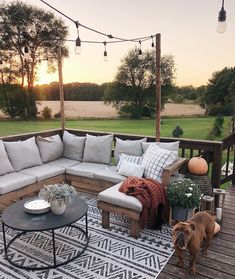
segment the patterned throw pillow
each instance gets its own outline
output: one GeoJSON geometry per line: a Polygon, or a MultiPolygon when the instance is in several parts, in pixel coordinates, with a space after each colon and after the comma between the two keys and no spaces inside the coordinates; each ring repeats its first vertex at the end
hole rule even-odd
{"type": "Polygon", "coordinates": [[[123,161],[124,160],[129,162],[132,163],[139,165],[142,163],[142,156],[138,156],[130,155],[123,153],[122,153],[119,158],[119,161],[117,167],[118,172],[123,161]]]}
{"type": "Polygon", "coordinates": [[[160,184],[162,181],[162,173],[164,168],[172,164],[177,158],[177,152],[170,151],[160,148],[156,145],[150,145],[143,156],[142,164],[145,168],[144,173],[144,177],[152,179],[158,181],[160,184]]]}
{"type": "Polygon", "coordinates": [[[119,169],[118,172],[120,174],[127,177],[130,176],[134,176],[140,178],[143,176],[144,171],[144,167],[141,165],[127,161],[128,160],[123,159],[119,169]]]}

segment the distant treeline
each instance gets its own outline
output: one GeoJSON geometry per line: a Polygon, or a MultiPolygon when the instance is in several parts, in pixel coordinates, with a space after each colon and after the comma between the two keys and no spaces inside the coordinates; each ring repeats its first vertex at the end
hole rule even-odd
{"type": "MultiPolygon", "coordinates": [[[[93,83],[85,83],[73,82],[75,83],[70,83],[64,84],[64,96],[65,100],[70,101],[100,101],[104,98],[103,97],[107,83],[100,85],[93,83]]],[[[53,83],[37,86],[34,88],[37,100],[58,100],[60,99],[59,94],[59,83],[57,82],[53,82],[53,83]]]]}

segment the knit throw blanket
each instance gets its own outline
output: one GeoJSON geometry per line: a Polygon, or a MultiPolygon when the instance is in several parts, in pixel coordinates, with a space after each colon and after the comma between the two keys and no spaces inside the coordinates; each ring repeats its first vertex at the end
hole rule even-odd
{"type": "Polygon", "coordinates": [[[134,196],[136,198],[142,203],[143,207],[141,214],[140,224],[141,228],[147,227],[150,228],[156,228],[158,223],[157,216],[159,219],[160,213],[158,208],[161,204],[161,208],[166,205],[166,200],[165,191],[161,184],[151,179],[142,178],[138,178],[133,176],[131,176],[124,180],[119,189],[119,191],[124,193],[128,195],[134,196]]]}

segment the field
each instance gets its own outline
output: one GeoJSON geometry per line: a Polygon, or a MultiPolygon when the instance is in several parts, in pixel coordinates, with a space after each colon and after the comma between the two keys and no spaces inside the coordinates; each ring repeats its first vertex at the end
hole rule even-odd
{"type": "MultiPolygon", "coordinates": [[[[90,120],[84,119],[79,120],[66,120],[66,127],[75,129],[99,131],[119,133],[134,134],[149,136],[155,136],[155,119],[147,120],[131,120],[109,119],[90,120]]],[[[184,131],[183,138],[194,139],[206,139],[210,129],[212,128],[215,118],[211,117],[177,117],[173,118],[163,118],[161,126],[161,136],[172,137],[172,131],[178,124],[184,131]]],[[[0,136],[3,136],[17,134],[30,132],[46,130],[60,128],[60,120],[52,120],[44,121],[40,120],[36,121],[24,121],[2,120],[0,122],[0,136]]],[[[225,120],[224,126],[228,127],[230,120],[229,116],[225,120]]],[[[225,136],[222,133],[222,137],[216,139],[221,139],[225,136]]]]}

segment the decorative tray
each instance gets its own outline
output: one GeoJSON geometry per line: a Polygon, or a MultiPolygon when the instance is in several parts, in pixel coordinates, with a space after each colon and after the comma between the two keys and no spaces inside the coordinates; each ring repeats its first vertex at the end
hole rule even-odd
{"type": "Polygon", "coordinates": [[[35,199],[31,199],[26,202],[25,202],[24,206],[24,210],[28,213],[33,214],[40,214],[45,213],[49,211],[50,211],[50,204],[44,200],[40,198],[33,198],[35,199]]]}

